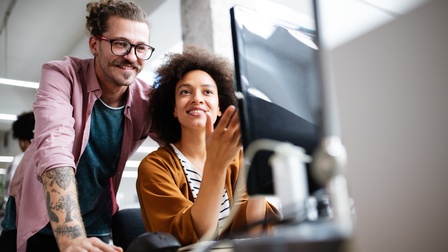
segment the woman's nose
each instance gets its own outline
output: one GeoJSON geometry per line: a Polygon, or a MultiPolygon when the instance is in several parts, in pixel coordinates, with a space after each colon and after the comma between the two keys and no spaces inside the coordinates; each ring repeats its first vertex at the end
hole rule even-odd
{"type": "Polygon", "coordinates": [[[193,103],[199,104],[203,103],[203,98],[201,94],[199,93],[195,93],[193,97],[193,103]]]}

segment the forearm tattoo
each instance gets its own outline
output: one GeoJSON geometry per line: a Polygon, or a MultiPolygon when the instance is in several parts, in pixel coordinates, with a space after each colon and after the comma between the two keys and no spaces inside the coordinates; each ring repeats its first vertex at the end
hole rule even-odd
{"type": "Polygon", "coordinates": [[[84,232],[81,224],[82,220],[79,210],[79,206],[77,202],[76,185],[76,181],[71,167],[64,167],[62,168],[58,168],[52,169],[44,173],[42,177],[45,193],[46,191],[46,204],[50,221],[54,223],[53,230],[55,236],[64,236],[74,238],[81,236],[84,232]]]}

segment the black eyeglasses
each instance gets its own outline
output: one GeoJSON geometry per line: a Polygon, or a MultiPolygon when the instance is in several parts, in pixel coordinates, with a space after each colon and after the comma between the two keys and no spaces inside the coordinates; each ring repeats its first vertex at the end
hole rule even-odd
{"type": "Polygon", "coordinates": [[[101,40],[108,41],[111,45],[111,51],[114,55],[121,56],[127,55],[130,51],[133,46],[136,57],[142,60],[148,60],[152,55],[155,49],[155,48],[149,45],[143,44],[133,44],[125,40],[121,39],[109,39],[105,37],[101,36],[96,36],[96,38],[101,40]]]}

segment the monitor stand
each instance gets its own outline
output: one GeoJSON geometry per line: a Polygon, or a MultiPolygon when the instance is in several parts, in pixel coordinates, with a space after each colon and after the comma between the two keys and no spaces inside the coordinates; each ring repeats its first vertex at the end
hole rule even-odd
{"type": "Polygon", "coordinates": [[[311,161],[302,148],[288,143],[269,140],[257,140],[263,142],[254,143],[254,147],[249,146],[248,151],[252,156],[264,146],[276,146],[270,150],[274,152],[270,160],[273,172],[275,195],[279,198],[281,205],[281,214],[286,224],[277,225],[273,234],[262,237],[240,241],[234,244],[233,251],[255,252],[264,251],[298,251],[329,252],[344,251],[353,232],[353,217],[344,170],[346,157],[345,149],[338,138],[330,137],[324,139],[315,154],[312,169],[313,176],[325,186],[325,191],[328,197],[331,210],[330,216],[313,218],[313,205],[309,203],[312,198],[308,192],[308,184],[305,163],[311,161]]]}

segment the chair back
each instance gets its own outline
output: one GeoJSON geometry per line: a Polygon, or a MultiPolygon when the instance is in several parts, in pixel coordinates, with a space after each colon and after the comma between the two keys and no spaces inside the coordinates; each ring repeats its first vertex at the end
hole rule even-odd
{"type": "Polygon", "coordinates": [[[116,212],[112,219],[112,240],[114,245],[122,247],[125,252],[131,242],[140,235],[146,233],[141,214],[140,208],[128,208],[126,209],[122,209],[116,212]]]}

